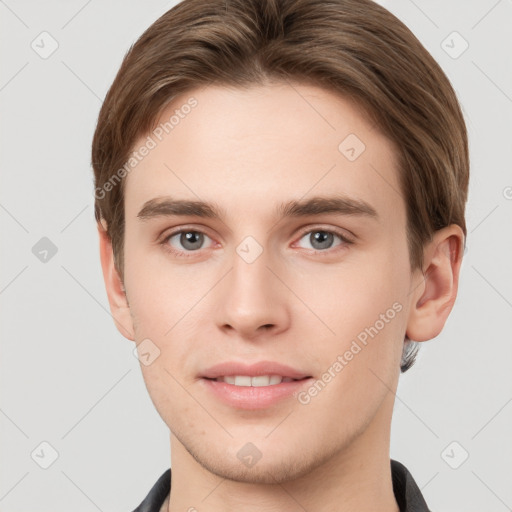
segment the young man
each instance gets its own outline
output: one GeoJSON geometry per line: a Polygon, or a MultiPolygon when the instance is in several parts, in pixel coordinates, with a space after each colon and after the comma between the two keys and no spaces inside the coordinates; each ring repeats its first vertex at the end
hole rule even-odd
{"type": "Polygon", "coordinates": [[[143,375],[153,403],[170,430],[172,469],[163,474],[137,511],[377,511],[428,511],[427,506],[409,471],[389,456],[390,424],[399,374],[413,364],[418,343],[439,335],[455,301],[466,230],[464,216],[469,168],[466,130],[459,104],[446,76],[411,32],[389,12],[368,0],[185,0],[156,21],[128,52],[101,110],[93,143],[96,205],[102,266],[111,311],[120,332],[137,345],[143,375]]]}

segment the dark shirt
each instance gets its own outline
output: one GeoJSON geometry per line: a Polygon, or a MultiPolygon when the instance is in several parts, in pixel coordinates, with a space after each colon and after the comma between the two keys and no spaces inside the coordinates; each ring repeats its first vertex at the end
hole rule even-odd
{"type": "MultiPolygon", "coordinates": [[[[401,512],[430,512],[424,499],[416,483],[407,468],[399,462],[391,459],[391,465],[393,489],[396,501],[401,512]]],[[[170,492],[171,478],[171,470],[167,469],[160,477],[149,492],[145,499],[141,503],[133,512],[158,512],[170,492]]]]}

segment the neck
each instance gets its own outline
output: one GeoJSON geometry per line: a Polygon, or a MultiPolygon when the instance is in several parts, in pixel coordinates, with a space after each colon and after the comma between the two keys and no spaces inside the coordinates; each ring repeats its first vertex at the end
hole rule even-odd
{"type": "MultiPolygon", "coordinates": [[[[366,429],[346,447],[335,453],[328,459],[302,477],[279,484],[259,484],[240,482],[221,478],[206,469],[190,455],[176,437],[171,434],[172,482],[170,499],[161,508],[170,512],[200,510],[206,506],[210,512],[233,512],[241,509],[247,512],[293,512],[299,508],[321,512],[335,510],[339,512],[358,511],[400,512],[393,493],[389,451],[390,425],[391,414],[384,405],[366,429]]],[[[387,405],[392,407],[392,396],[387,405]]]]}

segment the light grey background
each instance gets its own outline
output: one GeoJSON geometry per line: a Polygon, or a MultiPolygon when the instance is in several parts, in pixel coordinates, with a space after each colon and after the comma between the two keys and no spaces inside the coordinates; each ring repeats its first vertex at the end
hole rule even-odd
{"type": "MultiPolygon", "coordinates": [[[[110,316],[99,263],[97,236],[93,219],[93,187],[89,148],[100,104],[128,48],[149,25],[177,2],[100,0],[44,1],[0,0],[0,20],[2,33],[0,89],[1,121],[1,159],[0,220],[3,240],[0,253],[1,361],[0,427],[1,431],[0,512],[132,511],[170,462],[168,431],[149,400],[131,344],[117,332],[110,316]],[[31,250],[43,236],[57,246],[57,254],[42,263],[31,250]],[[30,46],[34,40],[39,52],[51,50],[52,38],[59,44],[57,50],[45,60],[30,46]],[[48,470],[39,465],[51,462],[52,450],[41,442],[48,442],[59,454],[48,470]]],[[[492,512],[512,511],[512,264],[512,182],[511,165],[512,81],[512,4],[511,0],[451,1],[390,0],[381,2],[409,26],[447,73],[462,102],[470,137],[472,172],[467,217],[469,234],[458,300],[444,331],[437,339],[423,344],[417,364],[402,377],[397,394],[390,455],[408,466],[433,511],[492,512]],[[466,40],[470,47],[456,59],[466,40]]]]}

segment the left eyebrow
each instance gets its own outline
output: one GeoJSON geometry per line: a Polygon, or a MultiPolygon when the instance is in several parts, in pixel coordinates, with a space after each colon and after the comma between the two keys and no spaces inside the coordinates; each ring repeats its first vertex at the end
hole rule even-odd
{"type": "Polygon", "coordinates": [[[377,219],[378,217],[377,211],[368,203],[364,201],[343,196],[322,197],[317,196],[305,201],[298,201],[294,200],[280,205],[277,209],[277,214],[282,217],[301,217],[332,213],[344,215],[357,215],[366,216],[377,219]]]}
{"type": "MultiPolygon", "coordinates": [[[[355,216],[363,216],[378,219],[377,211],[371,205],[364,201],[344,196],[317,196],[307,200],[292,200],[278,205],[275,211],[275,216],[279,218],[292,217],[304,217],[325,214],[335,214],[355,216]]],[[[142,220],[148,220],[156,217],[179,216],[192,216],[217,219],[223,219],[225,215],[224,211],[214,203],[191,200],[179,200],[167,196],[155,198],[145,202],[137,217],[142,220]]]]}

